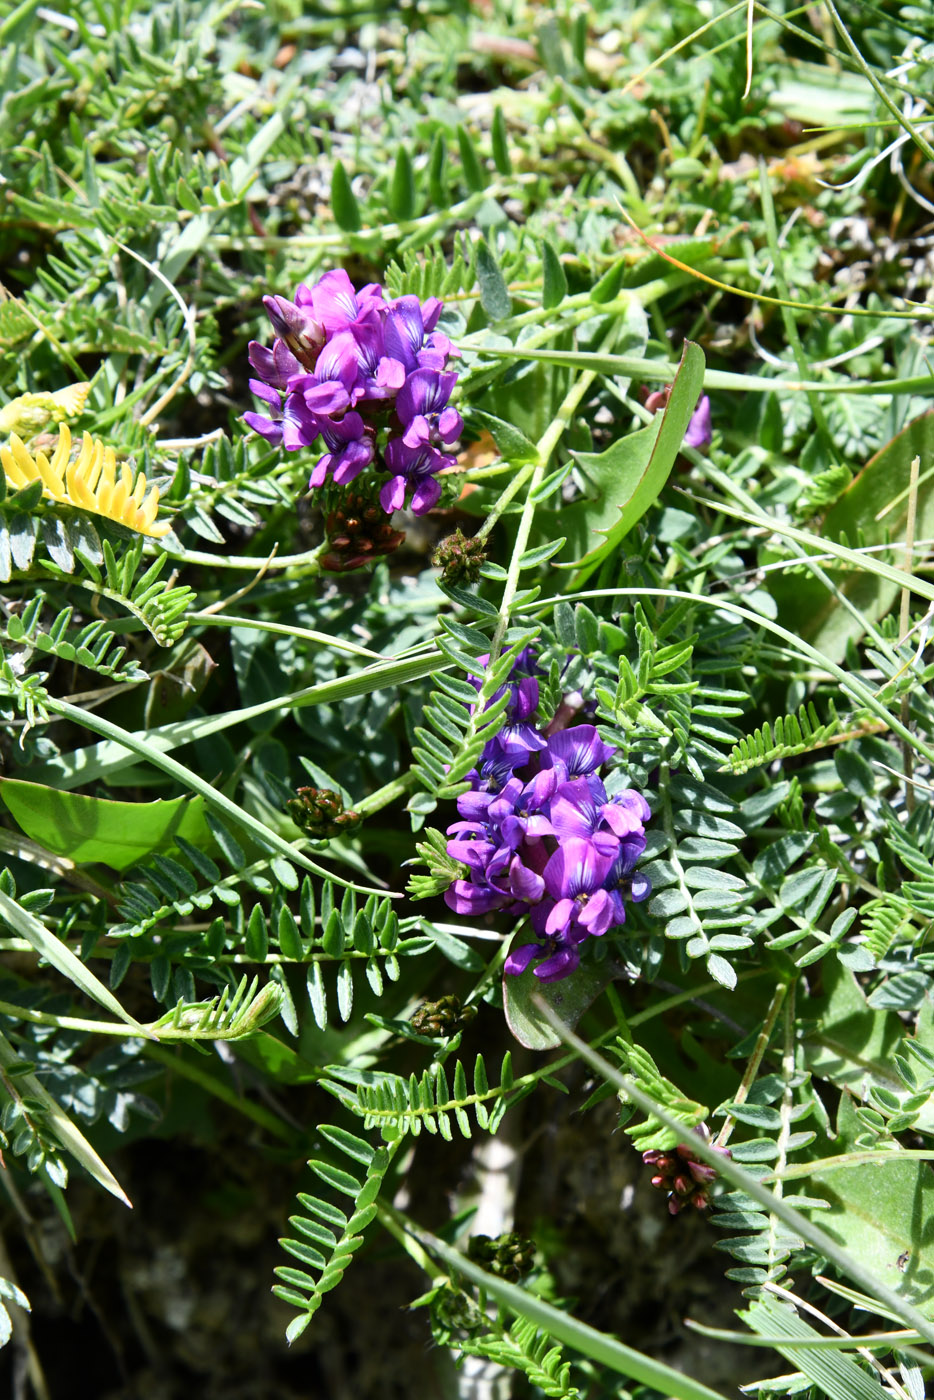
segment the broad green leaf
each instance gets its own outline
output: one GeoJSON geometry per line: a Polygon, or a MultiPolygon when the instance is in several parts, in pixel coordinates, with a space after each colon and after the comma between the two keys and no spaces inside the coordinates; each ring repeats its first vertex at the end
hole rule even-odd
{"type": "Polygon", "coordinates": [[[203,849],[210,841],[201,797],[135,803],[90,797],[16,779],[0,778],[0,795],[23,832],[51,852],[67,857],[77,864],[104,863],[120,873],[156,851],[168,851],[174,847],[178,836],[203,849]]]}
{"type": "Polygon", "coordinates": [[[562,526],[568,537],[567,551],[575,556],[574,563],[561,566],[579,568],[576,583],[582,582],[620,543],[656,500],[667,481],[703,386],[705,357],[699,347],[687,341],[675,376],[667,408],[654,423],[620,440],[601,454],[575,454],[581,471],[591,485],[593,495],[562,512],[562,526]],[[604,537],[595,543],[594,536],[604,537]]]}
{"type": "Polygon", "coordinates": [[[544,1001],[565,1025],[573,1029],[583,1014],[613,978],[613,967],[608,961],[597,965],[583,965],[571,976],[558,982],[544,983],[534,975],[531,966],[520,975],[503,974],[503,1000],[507,1024],[514,1037],[526,1048],[539,1051],[560,1047],[561,1041],[536,1004],[536,998],[544,1001]]]}
{"type": "MultiPolygon", "coordinates": [[[[817,1021],[805,1035],[803,1042],[806,1065],[813,1075],[862,1096],[872,1087],[889,1091],[901,1100],[909,1093],[893,1068],[893,1056],[906,1030],[896,1012],[870,1007],[853,973],[842,965],[836,955],[830,954],[822,961],[824,996],[809,1002],[808,1017],[817,1021]]],[[[934,1102],[921,1109],[917,1124],[925,1131],[934,1131],[934,1102]]],[[[920,1017],[918,1029],[919,1042],[929,1045],[932,1037],[928,1018],[920,1017]]]]}
{"type": "MultiPolygon", "coordinates": [[[[893,1290],[929,1317],[934,1317],[934,1176],[926,1162],[899,1159],[898,1151],[891,1152],[891,1160],[859,1164],[808,1178],[808,1192],[828,1200],[832,1209],[819,1212],[820,1226],[876,1277],[884,1278],[893,1290]]],[[[851,1095],[842,1095],[836,1123],[838,1136],[837,1145],[842,1153],[854,1147],[856,1136],[862,1129],[851,1095]]]]}
{"type": "MultiPolygon", "coordinates": [[[[934,410],[914,420],[872,458],[830,509],[819,528],[820,537],[836,542],[845,534],[851,549],[861,542],[869,546],[895,541],[894,556],[888,561],[901,568],[905,562],[898,544],[906,539],[909,499],[910,466],[914,457],[921,456],[921,471],[918,488],[915,539],[930,539],[934,533],[934,410]]],[[[774,578],[771,590],[779,605],[779,618],[834,661],[843,660],[848,639],[858,640],[866,628],[815,578],[795,574],[774,578]]],[[[896,583],[868,570],[824,566],[826,573],[862,616],[876,623],[892,609],[901,591],[896,583]]]]}

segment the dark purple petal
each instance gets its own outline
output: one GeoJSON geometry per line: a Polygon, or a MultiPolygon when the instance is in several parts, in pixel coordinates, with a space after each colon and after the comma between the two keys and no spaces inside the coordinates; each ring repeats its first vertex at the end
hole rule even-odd
{"type": "Polygon", "coordinates": [[[433,477],[422,478],[413,494],[411,505],[412,510],[415,515],[421,515],[426,513],[436,505],[442,493],[441,484],[433,477]]]}
{"type": "Polygon", "coordinates": [[[280,391],[259,380],[251,378],[248,382],[253,394],[267,403],[277,410],[281,410],[282,398],[280,391]]]}
{"type": "Polygon", "coordinates": [[[414,295],[399,297],[392,305],[382,327],[385,353],[402,364],[408,373],[417,368],[417,355],[424,342],[425,334],[421,305],[414,295]]]}
{"type": "Polygon", "coordinates": [[[391,514],[396,510],[401,509],[404,504],[406,484],[406,479],[402,476],[394,476],[381,487],[380,494],[380,502],[383,509],[387,514],[391,514]]]}
{"type": "Polygon", "coordinates": [[[453,442],[460,436],[463,428],[463,421],[458,411],[450,405],[439,414],[437,426],[438,437],[446,444],[453,442]]]}
{"type": "Polygon", "coordinates": [[[594,773],[608,761],[616,751],[615,747],[605,744],[599,737],[595,728],[590,725],[579,725],[552,735],[548,740],[547,750],[542,756],[542,765],[546,767],[563,766],[569,780],[594,773]]]}
{"type": "Polygon", "coordinates": [[[421,317],[425,335],[433,332],[443,309],[443,302],[435,296],[427,299],[421,306],[421,317]]]}
{"type": "Polygon", "coordinates": [[[455,372],[443,373],[429,369],[419,369],[409,374],[397,397],[396,410],[403,424],[409,425],[416,416],[423,415],[427,417],[445,410],[458,376],[455,372]]]}
{"type": "Polygon", "coordinates": [[[444,896],[445,902],[455,913],[473,916],[479,916],[503,907],[509,900],[509,896],[501,894],[497,891],[475,885],[465,880],[457,880],[444,896]]]}
{"type": "Polygon", "coordinates": [[[542,962],[534,971],[534,975],[543,982],[551,982],[564,979],[576,970],[579,965],[580,957],[578,948],[574,946],[561,947],[556,953],[542,962]]]}
{"type": "Polygon", "coordinates": [[[512,950],[507,957],[504,964],[504,972],[508,975],[521,975],[533,959],[541,954],[542,950],[539,945],[534,943],[522,945],[512,950]]]}
{"type": "Polygon", "coordinates": [[[613,914],[613,905],[609,895],[606,890],[598,890],[587,901],[578,913],[578,922],[585,927],[591,936],[598,936],[604,934],[614,921],[613,914]]]}
{"type": "Polygon", "coordinates": [[[568,898],[561,898],[556,901],[548,915],[545,925],[545,932],[552,936],[565,932],[574,916],[576,909],[574,901],[568,898]]]}
{"type": "Polygon", "coordinates": [[[631,897],[634,902],[640,902],[647,898],[652,892],[652,887],[651,882],[648,877],[641,873],[636,873],[632,878],[631,897]]]}
{"type": "Polygon", "coordinates": [[[550,894],[557,899],[577,899],[583,894],[590,894],[602,884],[613,862],[600,854],[590,841],[572,837],[563,843],[550,857],[544,871],[545,882],[550,894]]]}
{"type": "Polygon", "coordinates": [[[242,416],[244,422],[251,428],[262,436],[274,446],[281,445],[283,436],[282,423],[277,422],[253,412],[246,412],[242,416]]]}
{"type": "Polygon", "coordinates": [[[700,400],[689,422],[683,441],[683,445],[703,451],[709,446],[712,440],[711,410],[710,401],[708,395],[703,395],[700,400]]]}
{"type": "Polygon", "coordinates": [[[315,314],[328,333],[343,331],[359,320],[372,319],[377,313],[380,296],[374,294],[375,283],[361,290],[359,300],[348,275],[342,268],[325,273],[310,291],[315,314]]]}
{"type": "Polygon", "coordinates": [[[516,857],[510,866],[509,879],[509,886],[511,891],[517,899],[523,900],[530,904],[540,901],[545,892],[544,880],[540,875],[529,869],[516,857]]]}

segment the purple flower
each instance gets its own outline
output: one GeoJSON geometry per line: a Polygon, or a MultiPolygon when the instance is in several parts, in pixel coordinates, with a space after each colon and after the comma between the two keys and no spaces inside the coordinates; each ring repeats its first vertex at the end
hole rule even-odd
{"type": "Polygon", "coordinates": [[[444,304],[434,297],[421,304],[416,296],[404,296],[394,301],[384,323],[383,337],[386,368],[382,373],[396,377],[400,388],[406,376],[421,367],[442,370],[453,349],[450,341],[440,333],[432,334],[444,304]]]}
{"type": "Polygon", "coordinates": [[[708,395],[703,395],[700,400],[690,420],[683,439],[683,445],[703,451],[709,447],[712,441],[711,410],[710,401],[708,395]]]}
{"type": "MultiPolygon", "coordinates": [[[[307,369],[313,369],[326,338],[325,328],[309,310],[280,296],[265,296],[263,302],[267,314],[280,343],[307,369]]],[[[304,290],[300,286],[299,293],[304,290]]]]}
{"type": "Polygon", "coordinates": [[[369,284],[356,294],[346,270],[338,269],[325,273],[312,288],[303,283],[299,288],[296,299],[300,305],[307,304],[313,308],[314,315],[328,334],[373,322],[383,307],[382,288],[377,284],[369,284]]]}
{"type": "Polygon", "coordinates": [[[556,833],[547,813],[556,784],[555,770],[543,770],[524,786],[516,776],[511,777],[499,795],[490,802],[488,809],[490,819],[499,827],[503,841],[512,849],[517,849],[524,840],[533,841],[556,833]]]}
{"type": "Polygon", "coordinates": [[[249,362],[261,379],[272,388],[285,391],[290,378],[301,371],[300,363],[284,341],[277,338],[271,350],[254,341],[249,343],[248,352],[249,362]]]}
{"type": "Polygon", "coordinates": [[[392,438],[386,450],[386,464],[392,475],[380,490],[380,501],[387,514],[402,508],[408,491],[412,490],[411,509],[415,515],[424,514],[436,504],[441,494],[441,485],[434,474],[443,467],[454,465],[454,458],[443,456],[429,446],[409,448],[401,438],[392,438]]]}
{"type": "Polygon", "coordinates": [[[436,445],[440,442],[446,445],[456,440],[463,428],[461,416],[448,402],[457,377],[456,373],[442,373],[429,369],[417,369],[408,376],[397,397],[396,411],[405,429],[403,441],[410,449],[429,444],[436,445]]]}
{"type": "Polygon", "coordinates": [[[619,833],[614,832],[613,823],[607,822],[607,812],[611,813],[616,825],[622,813],[609,802],[602,782],[594,775],[558,785],[549,811],[555,834],[560,843],[574,838],[589,840],[601,854],[614,858],[619,845],[619,833]]]}
{"type": "Polygon", "coordinates": [[[549,936],[570,932],[574,924],[581,926],[585,934],[601,935],[610,927],[613,920],[613,904],[603,884],[611,863],[590,841],[572,838],[559,847],[551,856],[543,872],[545,887],[555,902],[545,918],[544,931],[549,936]]]}
{"type": "Polygon", "coordinates": [[[269,417],[247,411],[243,416],[248,425],[274,445],[281,445],[291,451],[312,444],[320,432],[317,421],[306,405],[301,394],[287,394],[283,402],[280,393],[257,380],[250,380],[250,385],[254,393],[270,406],[271,412],[269,417]]]}
{"type": "Polygon", "coordinates": [[[557,768],[564,782],[594,773],[611,758],[616,751],[614,747],[604,743],[599,737],[595,728],[590,725],[578,725],[552,735],[547,742],[547,749],[543,752],[541,760],[543,766],[557,768]]]}
{"type": "Polygon", "coordinates": [[[462,418],[449,401],[458,376],[444,369],[455,348],[437,326],[443,307],[437,297],[421,302],[414,295],[387,302],[378,283],[356,290],[345,270],[328,271],[315,284],[300,283],[293,302],[281,296],[266,296],[263,302],[276,337],[271,349],[251,342],[248,358],[258,378],[250,382],[265,411],[244,414],[246,423],[273,444],[290,450],[310,446],[321,435],[327,449],[313,468],[310,479],[312,490],[330,480],[342,487],[372,464],[389,474],[380,491],[380,504],[389,515],[408,501],[416,514],[424,514],[437,504],[442,490],[436,475],[455,460],[438,449],[455,442],[462,429],[462,418]]]}
{"type": "Polygon", "coordinates": [[[579,948],[573,944],[559,944],[551,939],[549,948],[545,949],[538,944],[525,944],[511,951],[504,964],[504,972],[509,975],[521,975],[535,958],[542,958],[544,954],[549,953],[534,971],[534,975],[543,982],[549,982],[561,980],[575,971],[579,965],[580,955],[579,948]]]}
{"type": "Polygon", "coordinates": [[[613,925],[622,925],[625,921],[624,892],[628,893],[633,902],[642,902],[651,892],[651,883],[645,875],[632,873],[634,866],[645,850],[646,840],[644,832],[629,836],[620,842],[618,850],[605,877],[604,886],[608,893],[613,907],[613,925]]]}
{"type": "Polygon", "coordinates": [[[338,485],[347,485],[374,459],[372,437],[366,433],[364,422],[359,413],[350,411],[341,420],[329,423],[321,429],[323,440],[330,450],[319,459],[312,472],[309,484],[312,488],[322,485],[329,474],[338,485]]]}

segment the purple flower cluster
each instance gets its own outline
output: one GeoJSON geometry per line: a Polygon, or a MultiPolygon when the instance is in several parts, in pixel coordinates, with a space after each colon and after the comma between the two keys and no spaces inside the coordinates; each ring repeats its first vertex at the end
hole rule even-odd
{"type": "Polygon", "coordinates": [[[531,659],[523,652],[512,672],[505,728],[485,748],[472,775],[472,790],[458,797],[460,820],[448,828],[447,854],[468,866],[468,877],[455,881],[444,897],[456,913],[478,916],[501,908],[514,915],[529,914],[537,941],[513,949],[504,965],[507,973],[519,974],[537,959],[536,976],[546,982],[565,978],[580,965],[580,946],[588,936],[600,936],[625,922],[624,893],[638,903],[652,891],[646,876],[632,872],[646,845],[644,825],[651,815],[645,799],[632,788],[609,796],[598,772],[617,750],[602,741],[593,725],[582,724],[545,735],[532,723],[540,692],[531,659]]]}
{"type": "Polygon", "coordinates": [[[388,514],[402,507],[410,491],[412,511],[422,515],[436,504],[442,491],[435,474],[455,461],[441,450],[459,438],[463,420],[449,401],[458,374],[445,368],[455,350],[448,338],[436,329],[443,305],[436,297],[421,303],[414,294],[387,301],[379,284],[369,284],[356,293],[345,270],[326,272],[314,285],[299,284],[294,303],[279,295],[262,298],[276,337],[270,349],[251,341],[248,359],[258,378],[249,380],[252,391],[268,406],[269,414],[244,413],[246,423],[273,444],[292,450],[310,446],[320,438],[326,450],[313,467],[309,485],[316,489],[329,478],[343,487],[373,463],[391,474],[380,490],[380,504],[388,514]]]}

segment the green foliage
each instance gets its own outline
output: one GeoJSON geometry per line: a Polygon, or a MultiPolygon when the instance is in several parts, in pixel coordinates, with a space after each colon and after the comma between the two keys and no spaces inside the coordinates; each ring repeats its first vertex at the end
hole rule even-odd
{"type": "MultiPolygon", "coordinates": [[[[684,1125],[684,1132],[688,1133],[705,1120],[709,1112],[702,1104],[692,1101],[680,1092],[676,1085],[660,1073],[652,1057],[641,1047],[617,1040],[617,1051],[623,1068],[630,1074],[637,1085],[684,1125]]],[[[657,1118],[651,1118],[641,1123],[627,1125],[625,1130],[639,1150],[666,1149],[676,1146],[679,1139],[670,1129],[663,1127],[657,1118]]]]}
{"type": "Polygon", "coordinates": [[[363,1233],[378,1213],[378,1196],[396,1148],[373,1148],[362,1139],[340,1127],[321,1125],[318,1130],[334,1150],[355,1165],[354,1171],[326,1160],[314,1159],[307,1164],[329,1190],[343,1200],[342,1206],[303,1192],[297,1198],[304,1214],[288,1217],[297,1237],[280,1239],[282,1248],[305,1267],[299,1269],[288,1264],[276,1267],[276,1275],[282,1282],[273,1288],[276,1295],[300,1311],[289,1325],[287,1336],[290,1343],[301,1335],[322,1303],[324,1295],[339,1283],[352,1257],[364,1242],[363,1233]],[[319,1277],[306,1272],[313,1268],[319,1277]]]}
{"type": "Polygon", "coordinates": [[[827,743],[839,730],[839,721],[831,705],[831,719],[825,724],[821,724],[814,705],[810,703],[807,707],[802,705],[797,714],[778,718],[773,725],[767,724],[741,740],[733,749],[728,760],[731,772],[742,773],[752,767],[810,752],[825,747],[827,743]]]}
{"type": "MultiPolygon", "coordinates": [[[[0,479],[0,943],[0,1139],[11,1191],[43,1232],[82,1174],[124,1201],[107,1159],[116,1133],[171,1141],[197,1123],[207,1176],[223,1193],[234,1160],[275,1161],[270,1182],[310,1158],[322,1195],[299,1194],[275,1285],[299,1338],[372,1232],[423,1270],[436,1353],[501,1366],[556,1400],[624,1394],[619,1379],[685,1400],[718,1399],[684,1371],[613,1340],[631,1322],[584,1269],[559,1269],[574,1231],[576,1164],[674,1148],[706,1122],[730,1148],[708,1193],[727,1271],[755,1300],[740,1318],[796,1372],[758,1383],[760,1393],[855,1400],[879,1383],[853,1351],[876,1318],[903,1331],[870,1346],[891,1392],[918,1400],[930,1378],[931,1195],[934,828],[929,542],[934,534],[931,383],[924,328],[931,24],[916,6],[804,23],[754,15],[748,75],[746,14],[605,6],[550,14],[524,3],[353,11],[132,0],[116,14],[6,7],[0,107],[4,123],[0,388],[7,399],[91,380],[80,423],[121,445],[162,493],[173,527],[162,543],[0,479]],[[247,431],[249,340],[270,341],[261,303],[338,267],[396,297],[440,298],[465,428],[438,507],[374,565],[336,572],[332,543],[378,478],[307,490],[317,451],[286,451],[247,431]],[[510,719],[512,665],[532,651],[542,734],[592,722],[614,753],[604,772],[610,797],[635,787],[651,804],[644,854],[619,883],[626,921],[582,942],[580,970],[552,983],[502,970],[511,950],[553,938],[493,892],[489,914],[453,915],[440,898],[473,870],[447,852],[455,805],[510,719]],[[507,1126],[527,1150],[522,1188],[503,1208],[537,1233],[534,1272],[518,1286],[474,1267],[460,1198],[432,1238],[402,1171],[432,1175],[445,1202],[468,1173],[482,1198],[490,1182],[482,1138],[528,1098],[507,1126]],[[585,1080],[593,1046],[610,1044],[630,1082],[623,1135],[611,1138],[595,1112],[551,1133],[553,1092],[594,1103],[615,1089],[585,1080]],[[477,569],[449,586],[428,565],[438,539],[456,529],[474,537],[477,569]],[[309,781],[359,818],[343,827],[292,823],[309,781]],[[714,439],[701,451],[683,445],[700,394],[709,396],[714,439]],[[842,1329],[839,1353],[787,1304],[805,1299],[842,1329]],[[520,1219],[541,1209],[535,1178],[559,1182],[563,1206],[545,1223],[520,1219]],[[306,1133],[322,1093],[337,1102],[341,1122],[306,1133]],[[653,418],[646,397],[671,384],[667,407],[653,418]],[[602,1309],[607,1333],[577,1321],[602,1309]]],[[[4,1300],[29,1308],[15,1283],[0,1279],[0,1346],[10,1337],[4,1300]]],[[[673,1317],[680,1300],[665,1296],[639,1315],[673,1317]]],[[[674,1219],[657,1248],[681,1249],[674,1219]]]]}

